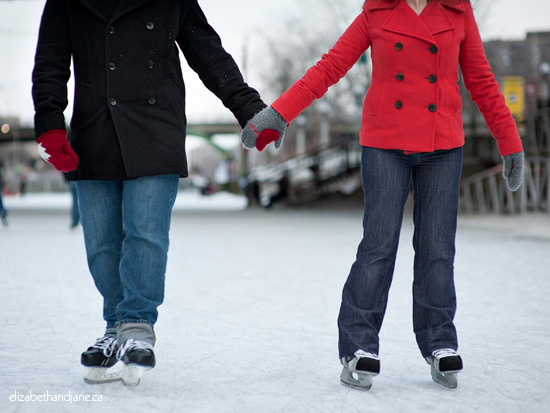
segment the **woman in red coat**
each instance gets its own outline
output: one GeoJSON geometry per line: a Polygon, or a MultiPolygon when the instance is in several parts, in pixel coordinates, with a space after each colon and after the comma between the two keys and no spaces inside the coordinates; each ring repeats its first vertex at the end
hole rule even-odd
{"type": "Polygon", "coordinates": [[[339,81],[369,47],[373,66],[371,85],[365,98],[360,135],[364,197],[364,235],[343,291],[341,308],[338,320],[340,357],[343,368],[341,379],[343,384],[364,390],[371,388],[373,376],[379,373],[379,334],[385,311],[392,278],[404,207],[412,180],[414,192],[414,249],[413,318],[414,330],[420,351],[431,367],[432,378],[438,383],[451,388],[457,387],[456,373],[462,369],[454,320],[456,301],[453,272],[459,192],[464,136],[458,80],[459,66],[472,99],[476,102],[496,140],[505,165],[504,175],[510,190],[518,190],[523,174],[523,150],[517,128],[488,64],[470,2],[465,0],[366,0],[362,11],[329,52],[298,81],[269,107],[252,118],[242,134],[243,146],[261,149],[272,140],[280,148],[286,126],[316,99],[322,97],[329,87],[339,81]]]}

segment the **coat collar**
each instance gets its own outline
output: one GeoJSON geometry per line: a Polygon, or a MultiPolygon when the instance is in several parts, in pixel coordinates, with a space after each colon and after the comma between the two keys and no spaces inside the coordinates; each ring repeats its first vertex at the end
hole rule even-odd
{"type": "MultiPolygon", "coordinates": [[[[389,0],[385,1],[381,0],[367,0],[363,7],[364,11],[380,10],[387,9],[391,9],[395,8],[400,1],[398,0],[389,0]]],[[[443,6],[458,11],[465,12],[463,3],[454,4],[450,4],[442,2],[436,0],[432,0],[438,3],[443,6]]],[[[402,3],[405,0],[401,0],[402,3]]]]}
{"type": "Polygon", "coordinates": [[[116,6],[110,19],[107,19],[95,6],[93,0],[78,0],[79,2],[98,18],[106,23],[111,23],[118,19],[124,15],[129,13],[135,9],[148,2],[153,0],[120,0],[116,6]]]}
{"type": "Polygon", "coordinates": [[[435,0],[427,5],[421,16],[418,16],[404,0],[394,3],[390,1],[371,1],[367,0],[364,7],[364,11],[383,10],[392,10],[383,24],[383,29],[389,31],[421,39],[431,43],[435,42],[434,35],[454,28],[452,21],[448,14],[446,7],[462,10],[461,5],[445,5],[441,2],[435,0]]]}

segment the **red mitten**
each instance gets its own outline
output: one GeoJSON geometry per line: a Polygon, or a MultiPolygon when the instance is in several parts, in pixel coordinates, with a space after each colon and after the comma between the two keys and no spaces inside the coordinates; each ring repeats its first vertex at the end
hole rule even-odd
{"type": "Polygon", "coordinates": [[[47,162],[51,164],[58,170],[62,172],[67,172],[76,170],[80,159],[78,157],[69,144],[65,130],[55,129],[44,133],[37,138],[38,147],[38,151],[41,157],[47,162]]]}
{"type": "Polygon", "coordinates": [[[262,151],[269,143],[277,141],[280,137],[280,135],[278,131],[270,129],[266,129],[259,134],[256,144],[256,147],[258,151],[262,151]]]}

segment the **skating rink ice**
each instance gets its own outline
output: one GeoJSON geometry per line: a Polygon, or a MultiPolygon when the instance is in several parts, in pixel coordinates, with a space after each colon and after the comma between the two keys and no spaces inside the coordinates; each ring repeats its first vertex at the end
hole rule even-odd
{"type": "Polygon", "coordinates": [[[0,228],[0,308],[0,412],[259,412],[443,412],[550,413],[550,215],[502,216],[460,216],[455,267],[458,307],[456,322],[465,367],[455,391],[433,383],[430,370],[417,348],[412,330],[412,222],[410,214],[405,217],[392,289],[381,335],[381,373],[368,393],[340,386],[336,323],[341,291],[362,234],[360,206],[326,205],[309,208],[244,209],[244,199],[223,195],[205,198],[183,193],[179,196],[173,216],[165,299],[156,328],[157,367],[147,374],[137,388],[127,388],[119,383],[90,386],[83,381],[84,368],[79,364],[80,354],[103,333],[100,299],[87,269],[81,229],[69,231],[68,195],[32,195],[5,199],[10,221],[8,228],[0,228]],[[88,395],[97,401],[75,401],[88,395]],[[36,401],[11,401],[20,397],[36,401]]]}

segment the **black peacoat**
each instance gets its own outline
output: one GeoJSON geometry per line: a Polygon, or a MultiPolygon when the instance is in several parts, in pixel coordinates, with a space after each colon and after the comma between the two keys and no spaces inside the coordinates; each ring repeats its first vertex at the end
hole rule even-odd
{"type": "Polygon", "coordinates": [[[41,22],[33,75],[33,97],[35,105],[35,137],[54,129],[65,129],[64,110],[68,104],[67,89],[72,58],[75,86],[74,107],[70,125],[69,142],[81,160],[78,169],[68,175],[70,180],[87,179],[110,180],[165,174],[188,175],[185,151],[185,88],[180,64],[178,46],[190,66],[199,76],[208,89],[213,92],[234,115],[242,127],[256,113],[265,107],[257,92],[246,84],[232,57],[223,49],[219,36],[209,24],[196,0],[119,0],[110,19],[105,17],[92,0],[47,0],[41,22]]]}

